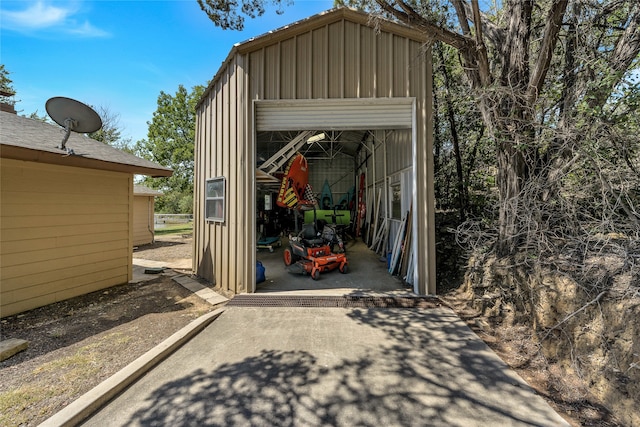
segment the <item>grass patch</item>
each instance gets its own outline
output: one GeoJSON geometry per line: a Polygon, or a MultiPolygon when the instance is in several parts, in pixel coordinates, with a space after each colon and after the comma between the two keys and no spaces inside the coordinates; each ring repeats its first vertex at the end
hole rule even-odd
{"type": "Polygon", "coordinates": [[[193,233],[193,222],[183,224],[177,224],[169,225],[160,229],[155,229],[155,236],[164,235],[176,234],[193,233]]]}
{"type": "Polygon", "coordinates": [[[36,384],[27,384],[15,389],[0,393],[0,425],[6,426],[13,425],[23,425],[28,423],[30,419],[29,413],[27,409],[36,402],[43,399],[43,396],[52,397],[54,393],[36,384]]]}
{"type": "Polygon", "coordinates": [[[99,359],[103,358],[110,348],[126,346],[132,338],[120,332],[106,334],[99,342],[83,346],[70,356],[55,359],[37,367],[16,386],[0,393],[0,426],[9,426],[30,425],[34,414],[49,416],[53,415],[62,402],[72,400],[83,391],[83,386],[87,378],[98,376],[101,370],[99,359]]]}

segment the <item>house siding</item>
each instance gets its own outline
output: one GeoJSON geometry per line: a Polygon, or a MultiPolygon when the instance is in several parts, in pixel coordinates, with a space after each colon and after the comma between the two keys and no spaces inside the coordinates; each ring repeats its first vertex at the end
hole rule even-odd
{"type": "Polygon", "coordinates": [[[133,241],[133,245],[135,246],[153,243],[154,239],[154,196],[138,196],[134,195],[134,200],[133,241]]]}
{"type": "Polygon", "coordinates": [[[128,282],[131,278],[131,251],[133,236],[131,224],[133,219],[133,175],[129,173],[112,172],[39,163],[2,158],[0,162],[0,302],[0,316],[6,316],[115,285],[128,282]]]}

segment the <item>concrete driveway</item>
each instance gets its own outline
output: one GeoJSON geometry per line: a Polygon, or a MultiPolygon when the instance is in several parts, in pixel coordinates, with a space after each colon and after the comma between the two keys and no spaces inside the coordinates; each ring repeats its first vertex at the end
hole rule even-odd
{"type": "Polygon", "coordinates": [[[372,308],[228,307],[215,321],[86,422],[88,426],[210,425],[215,426],[552,426],[568,425],[512,371],[448,308],[372,308]]]}

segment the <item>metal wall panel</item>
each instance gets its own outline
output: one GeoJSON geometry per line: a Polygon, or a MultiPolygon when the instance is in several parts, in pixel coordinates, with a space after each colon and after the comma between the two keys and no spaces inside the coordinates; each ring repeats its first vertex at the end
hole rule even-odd
{"type": "MultiPolygon", "coordinates": [[[[232,51],[199,104],[196,155],[194,258],[194,270],[198,275],[216,282],[222,289],[233,293],[252,291],[255,285],[255,247],[251,244],[233,246],[235,242],[255,242],[255,184],[255,132],[259,130],[278,131],[316,129],[412,129],[411,138],[408,131],[390,133],[385,167],[377,167],[375,179],[383,179],[383,170],[400,171],[412,164],[411,174],[416,185],[417,200],[415,228],[419,262],[418,273],[421,293],[435,292],[434,263],[432,169],[431,137],[430,58],[419,33],[391,23],[382,23],[379,32],[371,28],[366,15],[351,10],[339,10],[324,14],[237,46],[232,51]],[[225,174],[228,179],[228,194],[235,200],[228,205],[228,220],[223,224],[205,224],[203,218],[203,183],[206,178],[225,174]],[[336,115],[331,99],[345,102],[336,115]],[[407,100],[416,99],[411,114],[407,115],[407,100]],[[354,98],[367,98],[370,102],[349,103],[354,98]],[[252,101],[257,101],[255,111],[256,129],[252,128],[254,109],[252,101]],[[268,104],[274,100],[290,100],[288,104],[278,103],[268,104]],[[300,105],[296,100],[311,100],[300,105]],[[391,97],[402,97],[399,103],[391,97]]],[[[364,168],[367,172],[374,168],[371,160],[364,168]]]]}
{"type": "Polygon", "coordinates": [[[387,136],[387,170],[390,175],[412,167],[413,161],[412,149],[411,130],[403,130],[399,131],[393,132],[387,136]]]}
{"type": "Polygon", "coordinates": [[[392,75],[393,60],[392,55],[392,47],[393,35],[386,33],[381,33],[376,38],[376,92],[378,97],[393,97],[392,88],[393,86],[392,75]]]}
{"type": "Polygon", "coordinates": [[[309,169],[312,173],[310,175],[310,184],[315,194],[319,194],[323,190],[325,179],[328,183],[332,191],[334,204],[354,186],[354,178],[355,174],[353,157],[343,156],[334,159],[330,161],[330,170],[327,166],[327,160],[318,160],[308,159],[309,169]]]}
{"type": "Polygon", "coordinates": [[[313,89],[312,84],[312,80],[313,76],[312,71],[312,52],[311,45],[312,37],[310,33],[306,33],[296,37],[296,61],[297,66],[296,73],[296,89],[295,98],[311,98],[313,89]]]}
{"type": "Polygon", "coordinates": [[[378,38],[375,33],[366,27],[360,26],[359,31],[360,31],[359,38],[360,42],[359,51],[359,71],[360,71],[358,83],[358,97],[368,98],[375,97],[377,80],[376,77],[377,65],[376,56],[376,42],[378,38]]]}
{"type": "Polygon", "coordinates": [[[393,58],[392,63],[392,78],[393,96],[400,97],[409,96],[410,91],[408,83],[409,79],[408,53],[409,43],[408,39],[401,37],[393,36],[392,39],[393,46],[392,51],[393,58]]]}
{"type": "MultiPolygon", "coordinates": [[[[312,98],[328,98],[328,78],[329,62],[327,58],[328,46],[328,31],[327,27],[323,27],[311,31],[312,35],[312,56],[313,60],[312,67],[312,77],[313,87],[312,98]]],[[[261,98],[265,100],[270,98],[261,98]]]]}
{"type": "Polygon", "coordinates": [[[296,81],[297,73],[296,69],[298,64],[298,60],[292,60],[297,58],[296,38],[292,39],[286,40],[280,43],[280,53],[279,57],[280,63],[279,67],[280,71],[279,75],[280,79],[280,98],[285,99],[290,99],[295,98],[296,92],[296,81]]]}
{"type": "MultiPolygon", "coordinates": [[[[263,86],[264,92],[263,96],[268,99],[280,99],[280,54],[280,44],[274,44],[276,45],[269,46],[264,49],[264,84],[263,86]]],[[[256,76],[259,78],[262,76],[256,76]]]]}
{"type": "MultiPolygon", "coordinates": [[[[254,220],[247,218],[246,212],[254,209],[255,201],[251,191],[247,191],[246,187],[251,178],[252,168],[247,167],[249,161],[253,163],[253,154],[246,151],[253,144],[247,137],[246,121],[249,114],[246,99],[248,90],[245,72],[248,60],[245,56],[239,55],[227,61],[225,72],[221,74],[210,92],[198,108],[196,142],[196,163],[194,179],[194,222],[199,225],[194,228],[194,272],[199,276],[217,285],[225,292],[238,293],[248,291],[249,278],[256,270],[246,267],[255,261],[255,254],[249,245],[240,244],[255,237],[253,227],[248,227],[248,223],[254,220]],[[204,218],[204,186],[206,179],[223,175],[226,179],[226,204],[225,219],[224,223],[206,222],[204,218]]],[[[255,57],[260,57],[265,53],[258,53],[255,57]]]]}
{"type": "Polygon", "coordinates": [[[328,98],[344,98],[344,78],[345,64],[344,60],[345,56],[344,49],[345,49],[344,42],[344,21],[340,21],[329,25],[327,30],[328,32],[328,50],[326,60],[328,64],[328,74],[322,77],[328,80],[328,98]]]}
{"type": "Polygon", "coordinates": [[[348,98],[356,98],[360,96],[360,57],[359,51],[360,47],[360,25],[349,22],[344,22],[344,39],[343,43],[344,49],[344,64],[343,83],[343,97],[348,98]]]}

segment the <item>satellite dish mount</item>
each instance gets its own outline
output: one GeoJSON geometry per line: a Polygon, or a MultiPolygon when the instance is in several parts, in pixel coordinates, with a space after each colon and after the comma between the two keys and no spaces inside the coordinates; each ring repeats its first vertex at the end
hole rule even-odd
{"type": "Polygon", "coordinates": [[[98,114],[90,107],[78,101],[69,98],[61,97],[49,98],[45,105],[46,110],[50,117],[59,125],[65,128],[65,134],[59,148],[70,153],[71,151],[66,149],[66,143],[72,131],[79,133],[90,133],[95,132],[102,127],[102,121],[98,114]]]}

